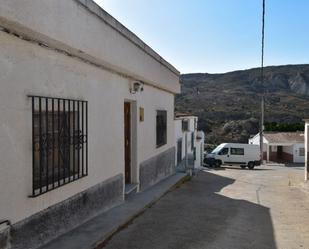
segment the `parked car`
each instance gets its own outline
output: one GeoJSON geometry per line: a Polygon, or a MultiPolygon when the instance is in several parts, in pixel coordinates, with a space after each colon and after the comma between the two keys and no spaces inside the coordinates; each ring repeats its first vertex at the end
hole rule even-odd
{"type": "Polygon", "coordinates": [[[247,167],[250,169],[254,169],[255,166],[259,166],[261,164],[260,157],[260,149],[258,145],[247,144],[229,143],[223,143],[218,146],[210,153],[206,155],[204,162],[208,165],[212,167],[219,167],[222,165],[239,165],[242,169],[247,167]]]}

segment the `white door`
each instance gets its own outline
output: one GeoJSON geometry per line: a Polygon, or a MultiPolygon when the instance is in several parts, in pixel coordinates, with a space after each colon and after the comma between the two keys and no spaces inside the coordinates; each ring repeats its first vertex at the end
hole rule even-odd
{"type": "Polygon", "coordinates": [[[305,161],[305,150],[304,145],[300,145],[296,144],[295,146],[294,144],[293,158],[293,162],[296,163],[304,163],[305,161]]]}

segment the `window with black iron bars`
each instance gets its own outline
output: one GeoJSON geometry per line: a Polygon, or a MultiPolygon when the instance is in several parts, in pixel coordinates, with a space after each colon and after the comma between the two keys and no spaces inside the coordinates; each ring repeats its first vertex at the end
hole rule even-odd
{"type": "Polygon", "coordinates": [[[32,138],[33,162],[32,183],[33,187],[32,196],[37,196],[88,175],[88,101],[68,99],[37,96],[29,96],[32,101],[32,138]]]}

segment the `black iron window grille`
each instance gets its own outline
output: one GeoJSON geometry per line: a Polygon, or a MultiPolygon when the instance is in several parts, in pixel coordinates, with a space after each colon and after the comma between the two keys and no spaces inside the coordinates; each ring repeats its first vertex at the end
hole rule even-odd
{"type": "Polygon", "coordinates": [[[58,98],[35,96],[29,96],[32,101],[32,132],[33,170],[32,175],[33,183],[33,189],[32,196],[37,196],[88,175],[88,102],[86,101],[58,98]]]}
{"type": "Polygon", "coordinates": [[[158,111],[157,110],[156,123],[156,142],[157,148],[162,146],[166,144],[167,142],[167,112],[163,110],[161,111],[162,110],[158,111]]]}

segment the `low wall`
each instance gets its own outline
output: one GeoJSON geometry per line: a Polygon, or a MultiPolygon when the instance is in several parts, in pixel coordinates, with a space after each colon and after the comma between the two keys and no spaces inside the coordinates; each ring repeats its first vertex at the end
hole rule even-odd
{"type": "Polygon", "coordinates": [[[293,155],[285,152],[282,152],[282,158],[281,156],[282,161],[286,162],[293,163],[293,155]]]}
{"type": "MultiPolygon", "coordinates": [[[[281,157],[278,157],[278,156],[277,152],[270,152],[269,156],[269,160],[274,162],[283,163],[292,163],[293,161],[293,155],[290,154],[285,152],[282,152],[281,157]]],[[[264,159],[266,160],[266,154],[263,155],[265,155],[264,159]]]]}
{"type": "Polygon", "coordinates": [[[20,222],[13,225],[11,229],[11,237],[12,249],[24,249],[37,248],[42,245],[47,243],[51,240],[85,222],[99,213],[111,208],[119,204],[123,201],[123,174],[118,175],[92,187],[89,189],[76,195],[71,198],[64,201],[38,213],[20,222]]]}
{"type": "Polygon", "coordinates": [[[175,173],[175,154],[176,150],[175,147],[173,147],[169,149],[160,154],[145,161],[140,164],[140,188],[142,191],[151,186],[170,175],[174,173],[175,173]]]}

